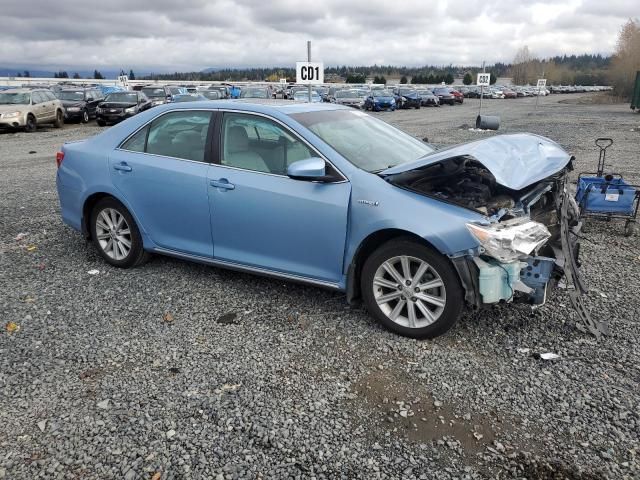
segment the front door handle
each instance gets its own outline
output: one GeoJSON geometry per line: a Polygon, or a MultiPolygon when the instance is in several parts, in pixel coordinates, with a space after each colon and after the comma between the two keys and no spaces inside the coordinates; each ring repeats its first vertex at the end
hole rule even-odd
{"type": "Polygon", "coordinates": [[[118,164],[114,164],[113,167],[116,171],[117,170],[125,172],[131,172],[132,170],[132,168],[125,163],[127,162],[122,162],[118,164]]]}
{"type": "Polygon", "coordinates": [[[235,189],[235,185],[231,183],[226,179],[222,178],[223,179],[216,180],[212,180],[210,181],[210,185],[214,187],[223,189],[227,190],[231,190],[235,189]]]}

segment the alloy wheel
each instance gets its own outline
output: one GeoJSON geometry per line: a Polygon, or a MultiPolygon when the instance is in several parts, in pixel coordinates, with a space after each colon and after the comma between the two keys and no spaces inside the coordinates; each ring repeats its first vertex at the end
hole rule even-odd
{"type": "Polygon", "coordinates": [[[404,255],[390,258],[382,263],[376,270],[372,287],[375,300],[379,308],[390,320],[399,325],[410,328],[422,328],[430,325],[437,321],[444,311],[446,303],[446,293],[444,283],[437,271],[427,262],[419,258],[404,255]]]}
{"type": "Polygon", "coordinates": [[[96,238],[100,247],[107,256],[115,260],[124,260],[130,254],[132,245],[132,239],[131,230],[124,216],[117,210],[113,208],[105,208],[98,213],[96,220],[96,238]]]}

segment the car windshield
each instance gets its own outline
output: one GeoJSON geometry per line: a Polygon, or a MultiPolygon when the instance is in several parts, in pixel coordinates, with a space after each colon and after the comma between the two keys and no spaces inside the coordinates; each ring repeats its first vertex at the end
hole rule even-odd
{"type": "Polygon", "coordinates": [[[179,87],[169,87],[169,92],[173,95],[182,94],[183,92],[183,88],[179,87]]]}
{"type": "Polygon", "coordinates": [[[106,103],[107,102],[137,103],[137,94],[133,93],[127,93],[121,92],[119,93],[113,93],[108,95],[105,99],[106,103]]]}
{"type": "Polygon", "coordinates": [[[84,99],[84,92],[80,91],[64,91],[64,90],[59,92],[58,97],[58,98],[62,100],[77,101],[83,101],[84,99]]]}
{"type": "Polygon", "coordinates": [[[353,98],[358,97],[358,95],[356,91],[350,90],[346,90],[342,91],[336,92],[335,97],[338,98],[353,98]]]}
{"type": "Polygon", "coordinates": [[[148,97],[165,97],[165,92],[163,88],[143,88],[141,91],[148,97]]]}
{"type": "Polygon", "coordinates": [[[400,95],[405,95],[413,93],[414,91],[410,89],[399,89],[399,91],[398,91],[400,95]]]}
{"type": "MultiPolygon", "coordinates": [[[[294,99],[297,100],[307,100],[308,98],[308,91],[298,91],[294,93],[294,99]]],[[[315,92],[316,91],[312,91],[311,94],[312,98],[315,98],[320,96],[315,92]]]]}
{"type": "Polygon", "coordinates": [[[434,90],[435,95],[436,94],[450,94],[450,93],[449,89],[445,88],[438,88],[434,90]]]}
{"type": "Polygon", "coordinates": [[[0,104],[5,104],[3,105],[12,104],[16,105],[18,104],[22,104],[26,105],[30,104],[30,93],[0,93],[0,104]]]}
{"type": "Polygon", "coordinates": [[[421,95],[427,96],[428,95],[432,95],[432,92],[428,90],[417,90],[417,93],[421,95]]]}
{"type": "Polygon", "coordinates": [[[261,98],[265,99],[269,97],[266,90],[264,89],[246,89],[241,92],[240,98],[261,98]]]}
{"type": "Polygon", "coordinates": [[[393,96],[392,93],[386,90],[374,90],[372,93],[373,97],[389,97],[393,96]]]}
{"type": "Polygon", "coordinates": [[[208,99],[211,100],[216,100],[221,98],[221,96],[219,92],[217,91],[203,91],[202,94],[204,96],[208,99]]]}
{"type": "Polygon", "coordinates": [[[433,148],[396,128],[363,112],[351,110],[323,110],[321,111],[292,114],[291,117],[305,126],[350,162],[361,169],[371,172],[378,172],[390,167],[414,161],[434,151],[433,148]]]}
{"type": "Polygon", "coordinates": [[[207,98],[201,95],[195,94],[183,94],[176,96],[174,100],[176,102],[185,102],[198,101],[207,100],[207,98]]]}

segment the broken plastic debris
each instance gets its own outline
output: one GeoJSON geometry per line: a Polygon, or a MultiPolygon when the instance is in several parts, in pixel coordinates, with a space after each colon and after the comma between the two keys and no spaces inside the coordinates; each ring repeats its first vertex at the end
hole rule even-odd
{"type": "Polygon", "coordinates": [[[19,241],[26,237],[27,235],[27,233],[20,233],[15,237],[15,241],[19,241]]]}
{"type": "Polygon", "coordinates": [[[518,353],[526,354],[530,352],[530,348],[519,348],[517,349],[518,353]]]}
{"type": "Polygon", "coordinates": [[[8,321],[6,325],[6,331],[9,333],[15,333],[19,331],[20,330],[20,326],[16,323],[12,321],[8,321]]]}
{"type": "Polygon", "coordinates": [[[560,356],[554,353],[548,352],[544,353],[539,354],[539,357],[543,360],[555,360],[560,358],[560,356]]]}
{"type": "Polygon", "coordinates": [[[26,250],[30,252],[34,251],[38,248],[37,247],[36,245],[31,245],[27,246],[26,250]]]}
{"type": "Polygon", "coordinates": [[[100,273],[100,271],[96,269],[92,269],[87,272],[89,275],[96,275],[100,273]]]}

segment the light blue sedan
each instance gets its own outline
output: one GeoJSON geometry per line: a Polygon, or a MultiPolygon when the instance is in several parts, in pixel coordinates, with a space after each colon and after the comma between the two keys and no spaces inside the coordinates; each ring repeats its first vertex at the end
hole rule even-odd
{"type": "Polygon", "coordinates": [[[562,251],[566,258],[575,258],[575,238],[564,243],[561,231],[568,214],[563,206],[565,173],[571,157],[553,141],[528,134],[505,135],[439,150],[363,112],[336,105],[251,100],[194,102],[161,106],[142,113],[94,137],[65,144],[58,154],[57,185],[63,221],[93,241],[103,260],[116,267],[134,267],[153,253],[345,291],[349,302],[363,301],[369,312],[387,328],[413,338],[438,336],[451,328],[465,307],[477,308],[498,302],[523,301],[538,304],[545,302],[547,288],[559,274],[556,253],[562,251]]]}

